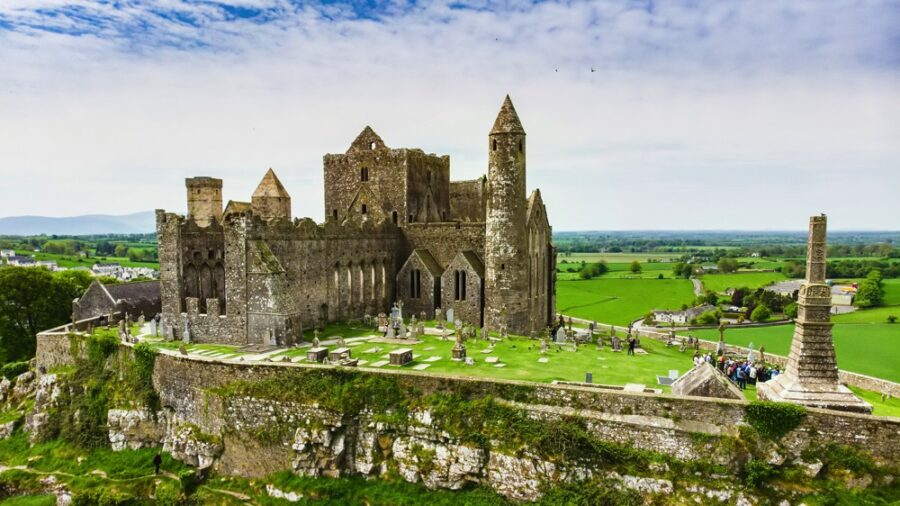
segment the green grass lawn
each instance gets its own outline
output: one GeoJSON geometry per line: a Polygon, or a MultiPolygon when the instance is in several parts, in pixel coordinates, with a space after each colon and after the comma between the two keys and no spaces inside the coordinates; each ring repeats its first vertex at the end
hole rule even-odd
{"type": "MultiPolygon", "coordinates": [[[[900,324],[874,323],[859,323],[862,319],[871,318],[874,313],[880,313],[884,308],[834,316],[833,332],[838,364],[839,368],[885,379],[900,383],[900,324]]],[[[725,336],[726,342],[738,345],[747,346],[752,342],[756,348],[763,344],[768,352],[786,356],[789,352],[794,329],[794,325],[781,325],[783,326],[734,329],[727,330],[725,336]]],[[[690,332],[695,335],[708,340],[718,340],[717,330],[710,329],[690,332]]]]}
{"type": "Polygon", "coordinates": [[[636,253],[625,252],[621,253],[572,253],[567,255],[563,254],[558,255],[558,262],[566,261],[570,262],[579,262],[583,260],[587,262],[596,262],[604,259],[608,263],[630,263],[635,260],[639,261],[643,264],[651,259],[663,262],[675,262],[681,257],[682,253],[636,253]]]}
{"type": "Polygon", "coordinates": [[[724,292],[730,288],[738,288],[746,286],[752,289],[768,285],[789,278],[778,272],[739,272],[730,274],[707,274],[702,276],[701,280],[705,289],[720,293],[724,292]]]}
{"type": "Polygon", "coordinates": [[[883,280],[884,298],[884,304],[888,306],[893,305],[900,305],[900,278],[895,278],[893,279],[887,279],[883,280]]]}
{"type": "Polygon", "coordinates": [[[117,263],[125,267],[146,267],[159,270],[159,265],[157,262],[132,262],[126,257],[117,257],[109,256],[100,258],[96,257],[86,258],[82,258],[76,255],[52,254],[40,252],[36,254],[32,251],[18,250],[16,254],[24,256],[34,256],[36,261],[56,261],[58,266],[67,268],[80,267],[90,268],[96,263],[117,263]]]}
{"type": "Polygon", "coordinates": [[[694,297],[691,282],[685,279],[618,279],[602,277],[590,280],[568,281],[558,281],[557,286],[557,311],[567,315],[625,326],[630,322],[640,318],[653,309],[680,309],[682,304],[690,304],[694,297]]]}

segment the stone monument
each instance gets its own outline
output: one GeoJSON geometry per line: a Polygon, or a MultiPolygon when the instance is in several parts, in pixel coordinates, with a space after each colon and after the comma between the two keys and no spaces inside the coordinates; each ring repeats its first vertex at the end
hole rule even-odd
{"type": "Polygon", "coordinates": [[[830,321],[831,291],[826,282],[826,215],[810,217],[806,277],[800,288],[798,303],[798,313],[790,352],[784,372],[772,380],[758,385],[758,397],[763,400],[790,402],[812,407],[867,413],[871,413],[872,406],[856,396],[846,387],[839,383],[838,373],[831,330],[833,325],[830,321]]]}
{"type": "Polygon", "coordinates": [[[457,328],[456,342],[454,346],[451,351],[452,353],[452,360],[457,361],[465,361],[466,357],[466,348],[464,343],[463,336],[462,328],[461,326],[457,328]]]}

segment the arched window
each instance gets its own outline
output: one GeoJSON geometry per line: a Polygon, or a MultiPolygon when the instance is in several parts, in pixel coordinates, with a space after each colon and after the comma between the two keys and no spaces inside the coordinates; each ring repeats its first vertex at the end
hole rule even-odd
{"type": "Polygon", "coordinates": [[[369,180],[369,175],[368,168],[364,167],[362,167],[360,173],[360,180],[364,182],[365,182],[369,180]]]}
{"type": "Polygon", "coordinates": [[[362,204],[361,207],[361,214],[367,214],[367,206],[366,204],[362,204]]]}
{"type": "Polygon", "coordinates": [[[520,139],[518,143],[518,149],[521,154],[523,151],[523,141],[520,139]]]}
{"type": "Polygon", "coordinates": [[[398,213],[397,211],[393,211],[392,214],[392,221],[394,225],[397,225],[398,223],[398,213]]]}
{"type": "Polygon", "coordinates": [[[492,151],[496,151],[497,149],[497,142],[495,138],[492,142],[492,151]]]}
{"type": "Polygon", "coordinates": [[[413,214],[410,213],[408,217],[408,223],[413,223],[413,214]]]}
{"type": "Polygon", "coordinates": [[[333,209],[332,211],[332,215],[334,219],[338,219],[338,211],[337,209],[333,209]]]}
{"type": "Polygon", "coordinates": [[[374,141],[370,143],[370,150],[375,150],[376,148],[376,141],[375,143],[374,141]]]}
{"type": "Polygon", "coordinates": [[[462,270],[456,270],[455,273],[455,291],[454,289],[455,300],[462,301],[466,300],[467,296],[466,291],[467,275],[466,271],[462,270]]]}
{"type": "Polygon", "coordinates": [[[430,184],[432,181],[432,173],[429,169],[427,172],[427,182],[430,184]]]}

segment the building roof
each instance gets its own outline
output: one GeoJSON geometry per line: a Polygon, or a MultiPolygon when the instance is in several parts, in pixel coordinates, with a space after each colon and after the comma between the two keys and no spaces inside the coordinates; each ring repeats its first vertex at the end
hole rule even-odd
{"type": "Polygon", "coordinates": [[[485,273],[485,268],[483,263],[476,253],[470,250],[459,252],[464,258],[472,267],[475,270],[479,277],[483,278],[485,273]]]}
{"type": "Polygon", "coordinates": [[[7,258],[11,262],[16,261],[14,262],[23,263],[33,263],[35,262],[33,258],[28,256],[14,255],[7,258]]]}
{"type": "Polygon", "coordinates": [[[430,252],[426,249],[419,248],[413,251],[413,254],[419,257],[421,261],[434,277],[438,278],[441,277],[443,270],[430,252]]]}
{"type": "Polygon", "coordinates": [[[237,201],[233,200],[229,200],[224,210],[224,214],[239,213],[249,211],[252,205],[248,202],[237,201]]]}
{"type": "Polygon", "coordinates": [[[290,197],[288,193],[272,169],[270,167],[252,195],[253,198],[267,197],[288,198],[290,197]]]}
{"type": "Polygon", "coordinates": [[[144,282],[127,283],[114,285],[103,285],[113,300],[139,300],[141,299],[152,300],[160,298],[160,285],[159,281],[146,281],[144,282]]]}
{"type": "Polygon", "coordinates": [[[508,94],[507,95],[490,133],[492,134],[513,133],[526,134],[508,94]]]}

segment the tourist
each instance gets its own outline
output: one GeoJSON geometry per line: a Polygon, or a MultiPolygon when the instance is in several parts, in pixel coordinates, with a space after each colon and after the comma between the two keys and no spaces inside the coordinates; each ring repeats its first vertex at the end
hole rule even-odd
{"type": "Polygon", "coordinates": [[[158,475],[160,471],[160,467],[162,462],[162,458],[160,453],[158,453],[154,456],[153,461],[153,463],[155,467],[155,474],[158,475]]]}
{"type": "Polygon", "coordinates": [[[635,355],[635,349],[636,341],[633,336],[629,336],[628,339],[628,350],[627,354],[630,355],[635,355]]]}
{"type": "Polygon", "coordinates": [[[757,371],[756,367],[751,364],[749,368],[748,373],[749,383],[752,385],[756,385],[757,375],[757,371]]]}
{"type": "Polygon", "coordinates": [[[694,355],[693,356],[693,363],[695,367],[700,365],[702,362],[699,354],[700,353],[695,351],[694,355]]]}
{"type": "Polygon", "coordinates": [[[738,366],[736,370],[736,377],[738,386],[741,390],[745,389],[746,385],[746,375],[742,367],[738,366]]]}

